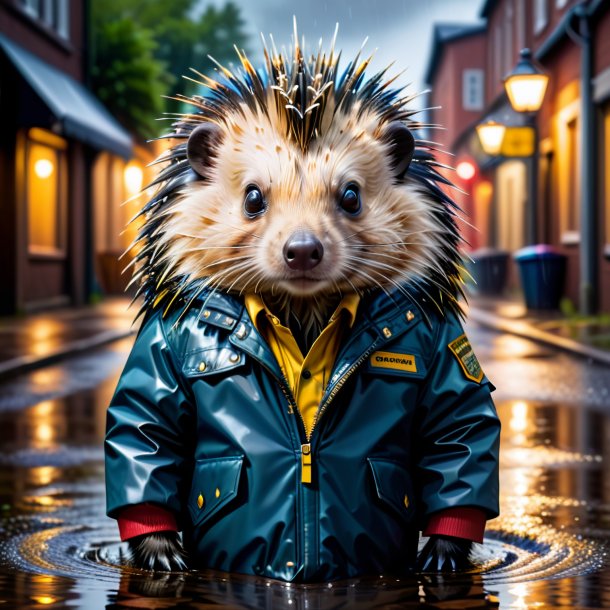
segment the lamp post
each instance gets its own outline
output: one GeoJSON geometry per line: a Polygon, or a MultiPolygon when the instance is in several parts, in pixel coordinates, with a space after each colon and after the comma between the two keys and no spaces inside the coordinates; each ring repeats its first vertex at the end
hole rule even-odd
{"type": "Polygon", "coordinates": [[[536,114],[542,104],[548,83],[549,77],[533,59],[530,49],[522,49],[519,61],[515,67],[504,79],[504,85],[511,107],[516,111],[526,115],[528,126],[534,130],[534,151],[528,160],[528,170],[529,176],[527,194],[527,243],[532,244],[537,241],[537,208],[536,204],[538,193],[538,137],[536,121],[536,114]]]}

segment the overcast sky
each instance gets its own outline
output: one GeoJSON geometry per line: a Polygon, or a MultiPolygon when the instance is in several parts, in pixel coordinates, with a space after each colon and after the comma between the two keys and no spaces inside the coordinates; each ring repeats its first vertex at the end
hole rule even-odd
{"type": "MultiPolygon", "coordinates": [[[[260,31],[267,35],[272,33],[277,44],[289,44],[292,30],[292,16],[296,15],[300,34],[305,36],[306,44],[316,47],[321,36],[325,44],[331,40],[336,23],[340,23],[337,48],[342,49],[344,57],[349,57],[357,51],[368,35],[368,40],[365,50],[372,52],[376,50],[374,60],[368,74],[395,61],[395,72],[408,69],[401,80],[401,84],[413,83],[413,91],[421,91],[424,87],[423,78],[430,52],[432,30],[435,22],[466,23],[476,22],[484,0],[233,0],[241,9],[251,36],[251,51],[254,59],[261,49],[260,31]]],[[[225,0],[212,0],[217,5],[223,5],[225,0]]],[[[209,4],[209,0],[202,0],[202,5],[209,4]]]]}

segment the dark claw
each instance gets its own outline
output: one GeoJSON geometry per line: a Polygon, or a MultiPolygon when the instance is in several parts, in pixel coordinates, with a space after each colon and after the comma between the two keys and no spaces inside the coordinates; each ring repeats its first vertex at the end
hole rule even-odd
{"type": "Polygon", "coordinates": [[[173,572],[175,571],[187,571],[186,557],[177,533],[173,532],[158,532],[133,538],[128,541],[131,554],[131,563],[136,567],[147,570],[173,572]]]}
{"type": "Polygon", "coordinates": [[[417,570],[420,572],[455,572],[468,570],[474,567],[469,558],[472,545],[472,541],[446,536],[440,536],[432,535],[419,555],[417,561],[417,570]]]}

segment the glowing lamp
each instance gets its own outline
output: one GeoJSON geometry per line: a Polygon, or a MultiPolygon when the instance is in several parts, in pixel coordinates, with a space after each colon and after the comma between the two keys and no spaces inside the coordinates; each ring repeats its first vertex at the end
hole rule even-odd
{"type": "Polygon", "coordinates": [[[134,163],[129,163],[124,170],[124,176],[125,186],[130,195],[138,193],[142,188],[143,176],[143,172],[140,166],[134,163]]]}
{"type": "Polygon", "coordinates": [[[504,86],[511,105],[514,110],[518,112],[535,112],[539,110],[542,104],[548,83],[549,77],[533,59],[530,49],[523,49],[520,54],[520,59],[516,66],[504,79],[504,86]]]}
{"type": "Polygon", "coordinates": [[[50,177],[54,170],[54,166],[52,161],[48,159],[38,159],[34,164],[34,170],[37,177],[44,179],[50,177]]]}
{"type": "Polygon", "coordinates": [[[489,155],[499,155],[506,130],[506,126],[491,120],[484,123],[477,125],[476,130],[484,152],[489,155]]]}
{"type": "Polygon", "coordinates": [[[473,163],[469,161],[463,161],[457,164],[456,171],[457,175],[463,180],[467,181],[473,178],[476,172],[476,169],[473,163]]]}

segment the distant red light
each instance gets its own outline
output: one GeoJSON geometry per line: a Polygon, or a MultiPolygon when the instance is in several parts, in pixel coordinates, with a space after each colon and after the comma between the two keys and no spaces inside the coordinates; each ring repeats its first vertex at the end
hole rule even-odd
{"type": "Polygon", "coordinates": [[[473,178],[476,172],[475,166],[472,162],[468,161],[462,161],[457,165],[456,170],[457,174],[461,179],[465,180],[469,180],[473,178]]]}

